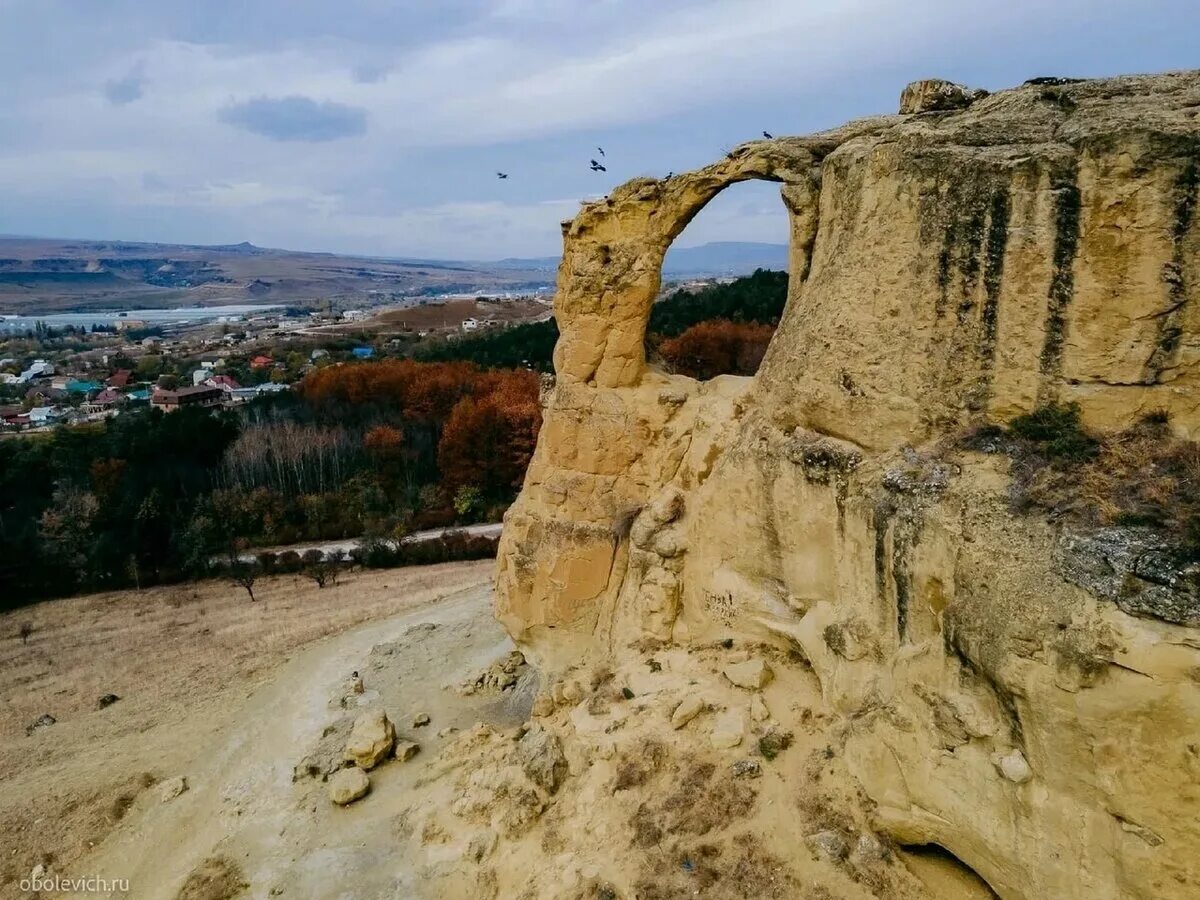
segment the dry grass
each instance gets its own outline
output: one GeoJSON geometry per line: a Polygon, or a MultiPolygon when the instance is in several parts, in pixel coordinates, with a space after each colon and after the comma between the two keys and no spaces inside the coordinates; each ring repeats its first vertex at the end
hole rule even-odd
{"type": "Polygon", "coordinates": [[[357,573],[323,590],[298,575],[263,578],[255,588],[260,601],[250,604],[243,589],[225,581],[101,594],[51,601],[0,615],[0,808],[6,812],[0,831],[7,853],[0,861],[0,897],[13,880],[29,873],[28,861],[43,853],[53,858],[58,872],[102,838],[155,779],[177,774],[170,769],[187,756],[192,738],[221,728],[226,712],[255,682],[308,643],[490,579],[494,562],[482,561],[357,573]],[[27,736],[26,726],[46,712],[58,721],[27,736]],[[122,699],[105,709],[98,708],[98,698],[112,692],[122,699]],[[33,626],[26,642],[22,640],[22,623],[33,626]]]}
{"type": "Polygon", "coordinates": [[[177,896],[177,900],[230,900],[240,894],[248,886],[238,864],[224,857],[210,857],[202,862],[188,877],[177,896]]]}
{"type": "Polygon", "coordinates": [[[1166,415],[1152,414],[1124,432],[1101,436],[1090,434],[1079,424],[1078,407],[1044,407],[1014,421],[1007,434],[994,427],[968,435],[967,446],[991,442],[1014,457],[1014,499],[1019,508],[1043,510],[1056,518],[1064,518],[1090,525],[1142,525],[1162,530],[1188,557],[1200,557],[1200,444],[1173,436],[1166,415]]]}

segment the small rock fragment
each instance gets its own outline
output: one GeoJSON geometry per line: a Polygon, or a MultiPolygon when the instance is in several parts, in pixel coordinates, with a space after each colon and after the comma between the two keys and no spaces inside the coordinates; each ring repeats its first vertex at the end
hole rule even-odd
{"type": "Polygon", "coordinates": [[[395,759],[402,762],[407,761],[414,757],[419,751],[420,745],[415,742],[400,739],[396,741],[394,752],[393,754],[395,759]]]}
{"type": "Polygon", "coordinates": [[[375,710],[362,713],[354,722],[344,753],[344,758],[355,763],[361,769],[368,770],[381,763],[392,750],[396,739],[395,727],[383,710],[375,710]]]}
{"type": "Polygon", "coordinates": [[[562,697],[565,702],[576,703],[580,701],[583,697],[583,690],[578,681],[573,680],[563,684],[562,691],[562,697]]]}
{"type": "Polygon", "coordinates": [[[1005,754],[997,754],[993,755],[993,761],[1002,775],[1008,780],[1018,784],[1024,783],[1032,777],[1033,773],[1020,749],[1014,749],[1005,754]]]}
{"type": "Polygon", "coordinates": [[[531,713],[532,717],[543,718],[552,715],[555,709],[555,702],[550,694],[542,693],[536,697],[532,706],[531,713]]]}
{"type": "Polygon", "coordinates": [[[888,849],[875,835],[865,832],[859,836],[855,845],[852,856],[854,862],[861,865],[878,863],[888,859],[888,849]]]}
{"type": "Polygon", "coordinates": [[[472,861],[478,863],[490,856],[498,843],[498,835],[493,829],[487,828],[476,832],[471,838],[469,842],[466,855],[472,861]]]}
{"type": "Polygon", "coordinates": [[[445,738],[458,732],[458,728],[453,726],[448,726],[437,731],[437,738],[445,738]]]}
{"type": "Polygon", "coordinates": [[[189,789],[185,776],[176,776],[163,782],[160,788],[160,802],[166,803],[176,798],[189,789]]]}
{"type": "Polygon", "coordinates": [[[839,832],[831,830],[825,830],[807,836],[804,841],[814,853],[834,861],[839,861],[844,859],[849,855],[850,849],[846,839],[839,832]]]}
{"type": "Polygon", "coordinates": [[[33,723],[26,727],[26,732],[27,736],[31,735],[35,730],[51,726],[57,722],[56,718],[49,714],[43,714],[36,719],[33,723]]]}
{"type": "Polygon", "coordinates": [[[757,778],[762,776],[761,764],[757,760],[749,759],[743,759],[735,762],[731,768],[735,777],[740,777],[757,778]]]}
{"type": "Polygon", "coordinates": [[[412,727],[421,727],[429,725],[431,720],[429,715],[426,713],[421,713],[414,716],[412,720],[412,727]]]}
{"type": "Polygon", "coordinates": [[[704,701],[698,696],[689,694],[674,710],[671,717],[672,727],[677,730],[683,727],[700,713],[704,707],[704,701]]]}
{"type": "Polygon", "coordinates": [[[716,718],[710,736],[710,740],[713,747],[719,749],[727,749],[735,747],[742,743],[745,730],[745,720],[739,711],[730,709],[726,711],[716,718]]]}
{"type": "Polygon", "coordinates": [[[97,704],[99,709],[104,709],[112,705],[121,699],[117,694],[109,693],[102,696],[98,699],[97,704]]]}
{"type": "Polygon", "coordinates": [[[370,783],[368,776],[358,767],[342,768],[329,779],[329,796],[333,803],[344,806],[361,798],[369,791],[370,783]]]}
{"type": "Polygon", "coordinates": [[[751,700],[750,711],[752,720],[756,722],[762,722],[770,719],[770,712],[763,699],[760,694],[755,694],[751,700]]]}
{"type": "Polygon", "coordinates": [[[765,686],[773,677],[773,671],[762,658],[753,658],[743,662],[730,665],[725,668],[723,673],[728,680],[735,685],[749,690],[758,690],[765,686]]]}

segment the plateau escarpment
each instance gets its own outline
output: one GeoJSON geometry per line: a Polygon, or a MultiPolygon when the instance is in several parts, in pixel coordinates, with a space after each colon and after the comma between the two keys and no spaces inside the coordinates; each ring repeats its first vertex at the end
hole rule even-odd
{"type": "MultiPolygon", "coordinates": [[[[1014,510],[1009,457],[963,435],[1051,405],[1077,404],[1085,427],[1112,436],[1154,415],[1178,440],[1200,434],[1200,227],[1200,72],[1079,82],[1047,78],[989,96],[934,82],[905,91],[904,115],[867,119],[815,136],[754,141],[707,168],[662,180],[635,179],[566,223],[555,314],[562,334],[543,398],[544,426],[521,496],[506,518],[497,582],[499,619],[559,683],[539,707],[546,726],[561,735],[576,774],[630,752],[638,712],[602,723],[611,679],[671,707],[705,690],[713,721],[706,754],[786,733],[809,734],[849,777],[843,821],[812,824],[813,834],[945,848],[1005,897],[1191,897],[1200,888],[1200,603],[1195,570],[1171,540],[1147,527],[1097,527],[1014,510]],[[648,366],[642,345],[666,250],[694,215],[724,187],[750,178],[777,181],[791,221],[791,280],[786,311],[757,376],[699,382],[648,366]],[[770,659],[779,678],[762,711],[715,674],[748,658],[770,659]]],[[[814,835],[808,837],[864,896],[909,896],[894,871],[884,879],[814,835]]],[[[803,820],[806,798],[821,795],[820,768],[797,760],[772,773],[803,820]]],[[[725,820],[703,832],[726,860],[737,842],[725,820]]],[[[637,821],[601,840],[638,847],[637,821]]],[[[687,722],[663,753],[689,753],[687,722]]]]}

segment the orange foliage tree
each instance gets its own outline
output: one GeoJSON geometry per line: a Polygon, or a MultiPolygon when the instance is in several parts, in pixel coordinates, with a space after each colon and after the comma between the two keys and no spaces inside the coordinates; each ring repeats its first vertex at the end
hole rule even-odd
{"type": "Polygon", "coordinates": [[[520,486],[535,446],[541,419],[538,397],[538,376],[532,371],[514,370],[479,373],[471,393],[458,401],[445,424],[438,449],[438,463],[445,486],[452,490],[468,485],[478,488],[488,498],[511,496],[512,491],[520,486]]]}
{"type": "Polygon", "coordinates": [[[662,341],[657,350],[665,362],[677,372],[705,381],[721,374],[752,375],[757,371],[774,331],[773,327],[765,324],[734,322],[722,318],[697,323],[675,337],[662,341]]]}

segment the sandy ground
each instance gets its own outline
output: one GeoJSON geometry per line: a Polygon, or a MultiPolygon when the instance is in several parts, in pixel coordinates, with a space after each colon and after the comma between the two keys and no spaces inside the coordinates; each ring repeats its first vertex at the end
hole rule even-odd
{"type": "MultiPolygon", "coordinates": [[[[4,646],[5,709],[0,737],[0,807],[5,811],[6,872],[24,876],[39,859],[57,876],[107,878],[110,884],[69,895],[167,900],[436,898],[440,900],[683,900],[792,900],[980,900],[994,895],[972,875],[943,855],[902,851],[873,834],[869,808],[841,759],[842,720],[824,706],[818,681],[803,660],[764,646],[730,641],[704,647],[631,647],[618,668],[580,666],[547,683],[532,665],[523,665],[511,689],[462,688],[514,648],[492,616],[491,563],[471,563],[366,574],[334,591],[281,577],[263,585],[261,605],[213,583],[185,602],[169,592],[92,597],[52,604],[0,620],[1,634],[28,618],[36,627],[27,647],[12,637],[4,646]],[[370,792],[347,808],[331,804],[325,778],[339,769],[350,725],[366,710],[385,709],[401,737],[421,745],[414,759],[386,761],[370,772],[370,792]],[[722,674],[732,663],[768,659],[775,678],[760,691],[739,688],[722,674]],[[695,718],[674,729],[671,714],[688,697],[702,701],[695,718]],[[26,738],[22,725],[46,709],[60,720],[26,738]],[[164,800],[163,787],[182,775],[188,790],[164,800]],[[98,712],[94,697],[110,689],[121,701],[98,712]],[[737,741],[717,741],[734,722],[737,741]],[[366,690],[353,690],[353,671],[360,673],[366,690]]],[[[10,875],[3,896],[22,896],[10,875]]]]}
{"type": "Polygon", "coordinates": [[[286,576],[259,581],[252,604],[242,589],[217,580],[200,584],[101,594],[44,603],[0,616],[0,867],[0,897],[23,896],[18,881],[40,862],[56,873],[71,869],[119,825],[128,825],[150,802],[158,803],[155,782],[195,770],[196,759],[224,741],[243,706],[298,650],[366,622],[385,621],[463,589],[486,590],[494,563],[483,561],[356,574],[322,590],[303,578],[286,576]],[[44,713],[56,717],[56,724],[26,733],[26,727],[44,713]],[[122,698],[106,709],[98,709],[98,699],[109,692],[122,698]],[[34,629],[25,643],[18,634],[25,623],[34,629]]]}

